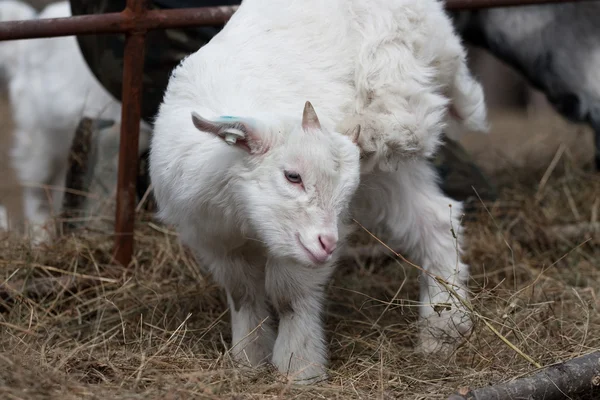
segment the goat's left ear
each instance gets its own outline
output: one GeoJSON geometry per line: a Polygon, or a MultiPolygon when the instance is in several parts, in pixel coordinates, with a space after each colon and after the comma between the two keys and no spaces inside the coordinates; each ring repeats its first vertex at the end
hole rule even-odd
{"type": "Polygon", "coordinates": [[[303,112],[302,124],[302,128],[306,131],[313,130],[320,130],[321,126],[319,120],[315,111],[310,101],[306,101],[305,106],[303,112]]]}
{"type": "Polygon", "coordinates": [[[222,139],[228,144],[241,148],[252,154],[264,153],[266,150],[261,136],[256,127],[254,122],[245,118],[223,117],[216,121],[211,121],[204,118],[195,112],[192,112],[192,120],[195,127],[199,130],[203,132],[211,133],[222,139]]]}

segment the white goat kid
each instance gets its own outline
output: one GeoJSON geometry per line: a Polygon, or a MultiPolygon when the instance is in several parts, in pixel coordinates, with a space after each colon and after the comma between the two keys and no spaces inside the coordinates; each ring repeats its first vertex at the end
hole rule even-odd
{"type": "MultiPolygon", "coordinates": [[[[83,116],[121,122],[121,104],[104,89],[96,79],[85,62],[74,36],[66,37],[20,40],[0,43],[0,63],[8,80],[10,102],[15,126],[11,162],[23,187],[23,206],[25,217],[30,226],[31,242],[35,245],[48,242],[52,237],[51,215],[61,210],[71,144],[79,121],[83,116]]],[[[4,20],[40,18],[54,18],[71,16],[70,3],[66,1],[50,4],[37,16],[31,7],[19,1],[0,1],[0,17],[4,20]]],[[[145,133],[149,129],[148,124],[141,123],[145,133]]]]}
{"type": "MultiPolygon", "coordinates": [[[[270,359],[283,372],[289,365],[292,372],[300,371],[300,379],[323,377],[326,360],[325,337],[320,319],[324,286],[332,273],[336,255],[334,251],[344,225],[348,204],[359,182],[359,149],[348,137],[323,129],[310,103],[306,104],[302,119],[256,114],[252,117],[210,121],[194,113],[192,129],[189,108],[167,102],[162,105],[156,124],[159,134],[153,138],[150,169],[152,180],[158,184],[155,194],[161,206],[160,216],[179,227],[182,240],[192,248],[199,259],[226,290],[232,315],[233,353],[237,359],[255,365],[270,359]],[[280,317],[277,339],[269,315],[268,300],[272,303],[280,317]],[[226,146],[219,137],[227,138],[230,133],[239,133],[239,138],[232,147],[226,146]]],[[[202,115],[210,115],[205,108],[202,115]]]]}
{"type": "Polygon", "coordinates": [[[447,280],[458,294],[466,296],[467,266],[460,261],[461,243],[451,233],[460,231],[461,204],[443,195],[427,157],[435,152],[445,125],[486,128],[486,114],[481,87],[467,71],[464,52],[441,3],[433,0],[357,0],[305,1],[245,0],[225,28],[208,43],[174,69],[155,123],[150,156],[150,172],[162,220],[175,226],[183,240],[227,291],[232,318],[232,354],[239,360],[255,365],[267,360],[297,381],[313,382],[326,376],[327,354],[321,319],[324,288],[348,231],[347,212],[425,268],[421,284],[421,349],[428,352],[449,348],[472,327],[463,306],[429,273],[447,280]],[[272,303],[280,319],[277,337],[269,319],[267,303],[272,303]],[[298,110],[307,99],[317,107],[319,118],[310,104],[306,105],[301,124],[298,110]],[[359,151],[351,142],[359,143],[363,161],[359,163],[359,151]],[[437,303],[444,303],[439,312],[433,310],[437,303]]]}

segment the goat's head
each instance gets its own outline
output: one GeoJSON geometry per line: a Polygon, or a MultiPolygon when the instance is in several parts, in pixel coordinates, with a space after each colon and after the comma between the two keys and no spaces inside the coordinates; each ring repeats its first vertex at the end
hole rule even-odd
{"type": "Polygon", "coordinates": [[[344,134],[330,131],[322,126],[311,102],[306,102],[302,117],[278,127],[260,119],[223,117],[216,121],[209,121],[194,113],[192,117],[194,124],[199,130],[212,133],[224,139],[228,143],[241,149],[240,156],[245,158],[244,167],[236,176],[234,190],[238,191],[247,218],[271,255],[290,258],[308,265],[319,265],[330,261],[340,237],[341,224],[359,182],[359,150],[356,144],[361,129],[357,125],[352,132],[344,134]]]}

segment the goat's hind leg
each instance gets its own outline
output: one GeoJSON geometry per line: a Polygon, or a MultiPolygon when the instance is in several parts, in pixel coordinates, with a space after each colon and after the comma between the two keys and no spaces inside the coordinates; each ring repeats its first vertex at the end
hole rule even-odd
{"type": "Polygon", "coordinates": [[[460,338],[471,331],[472,324],[467,311],[455,294],[465,298],[467,293],[468,266],[461,261],[460,220],[462,205],[443,194],[439,188],[434,169],[426,160],[406,161],[397,172],[382,174],[364,183],[372,197],[376,197],[377,201],[369,205],[370,211],[361,216],[367,221],[373,217],[376,223],[385,225],[386,243],[396,250],[404,252],[410,260],[424,269],[420,276],[420,350],[427,352],[432,352],[452,349],[460,338]],[[444,280],[450,289],[437,281],[438,277],[444,280]],[[379,193],[377,186],[383,189],[379,193]],[[371,218],[368,213],[375,213],[371,218]]]}

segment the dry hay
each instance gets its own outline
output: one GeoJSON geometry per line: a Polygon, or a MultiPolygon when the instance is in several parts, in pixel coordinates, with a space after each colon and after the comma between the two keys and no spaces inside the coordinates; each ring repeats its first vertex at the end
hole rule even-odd
{"type": "Polygon", "coordinates": [[[229,318],[223,293],[201,273],[187,251],[180,246],[175,235],[142,214],[138,220],[135,260],[129,270],[110,265],[111,236],[91,232],[73,235],[42,252],[33,253],[23,241],[8,237],[0,242],[1,297],[0,302],[0,398],[47,399],[131,399],[228,398],[232,399],[285,398],[316,399],[400,398],[405,399],[445,399],[459,387],[488,385],[531,372],[536,369],[506,344],[507,340],[542,366],[600,349],[598,302],[596,296],[600,288],[600,234],[579,230],[575,224],[597,221],[600,204],[600,175],[570,169],[568,162],[558,162],[562,169],[540,186],[541,174],[510,175],[517,182],[503,188],[500,200],[478,210],[466,220],[467,260],[472,266],[471,288],[476,316],[475,334],[451,357],[424,357],[414,353],[417,290],[416,269],[389,257],[340,267],[329,289],[326,323],[331,355],[330,381],[313,387],[290,386],[269,367],[255,370],[235,366],[227,352],[230,336],[229,318]],[[500,337],[483,324],[482,317],[498,330],[500,337]],[[569,224],[573,233],[559,228],[569,224]]]}

